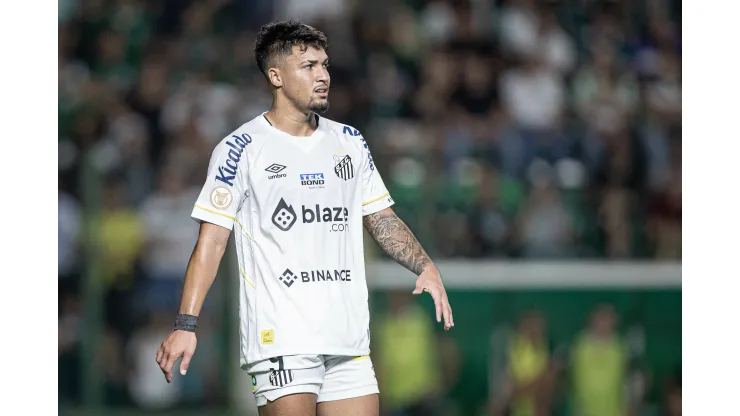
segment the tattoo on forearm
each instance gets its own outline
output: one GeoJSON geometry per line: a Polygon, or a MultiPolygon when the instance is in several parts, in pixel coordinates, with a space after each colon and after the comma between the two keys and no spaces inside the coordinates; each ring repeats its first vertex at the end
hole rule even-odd
{"type": "Polygon", "coordinates": [[[369,233],[383,250],[392,258],[397,262],[418,275],[431,263],[431,260],[411,231],[394,213],[377,213],[368,215],[363,218],[363,224],[369,233]]]}

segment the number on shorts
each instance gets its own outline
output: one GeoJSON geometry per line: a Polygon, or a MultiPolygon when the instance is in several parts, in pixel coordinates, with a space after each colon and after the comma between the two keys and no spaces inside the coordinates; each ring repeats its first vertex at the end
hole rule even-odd
{"type": "MultiPolygon", "coordinates": [[[[283,369],[284,371],[284,364],[283,357],[282,356],[278,357],[270,358],[269,361],[274,363],[277,362],[279,367],[278,369],[282,371],[283,369]]],[[[274,368],[270,368],[270,370],[275,370],[274,368]]]]}

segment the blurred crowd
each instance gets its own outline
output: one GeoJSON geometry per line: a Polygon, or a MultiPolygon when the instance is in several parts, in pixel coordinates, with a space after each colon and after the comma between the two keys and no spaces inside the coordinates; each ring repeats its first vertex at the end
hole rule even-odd
{"type": "MultiPolygon", "coordinates": [[[[328,33],[332,81],[328,118],[357,127],[367,140],[400,214],[433,257],[492,258],[634,258],[681,259],[681,13],[679,0],[376,0],[369,3],[355,0],[59,0],[59,218],[60,366],[67,365],[66,398],[80,397],[75,387],[80,327],[80,276],[90,258],[82,242],[94,240],[105,286],[105,355],[123,367],[110,370],[110,390],[141,404],[180,401],[182,396],[199,403],[219,401],[219,378],[207,367],[177,394],[152,381],[157,370],[151,357],[179,302],[177,292],[199,229],[189,216],[203,181],[212,147],[228,133],[270,107],[270,91],[253,58],[252,45],[258,26],[273,19],[298,18],[328,33]],[[98,203],[94,235],[84,235],[84,226],[98,203]]],[[[218,354],[222,346],[204,341],[197,354],[218,354]]]]}
{"type": "MultiPolygon", "coordinates": [[[[649,369],[645,357],[645,340],[639,327],[628,327],[621,323],[615,307],[608,303],[597,304],[586,318],[586,324],[565,339],[555,340],[548,317],[539,309],[529,309],[520,315],[517,322],[506,322],[492,330],[489,351],[487,382],[489,386],[487,400],[478,405],[453,398],[461,395],[452,393],[462,385],[469,389],[476,384],[461,378],[460,348],[451,337],[435,331],[426,311],[413,301],[407,292],[391,292],[388,296],[385,312],[376,316],[373,351],[376,371],[381,389],[383,414],[389,416],[460,416],[464,415],[507,416],[680,416],[682,412],[681,371],[680,365],[656,377],[649,369]]],[[[490,334],[481,333],[481,339],[490,334]]]]}

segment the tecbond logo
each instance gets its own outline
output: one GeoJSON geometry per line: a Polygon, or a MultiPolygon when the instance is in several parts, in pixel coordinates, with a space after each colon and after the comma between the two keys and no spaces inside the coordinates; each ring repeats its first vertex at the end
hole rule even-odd
{"type": "Polygon", "coordinates": [[[301,185],[309,187],[311,189],[318,187],[322,187],[325,183],[324,173],[309,173],[307,174],[300,174],[301,185]]]}
{"type": "MultiPolygon", "coordinates": [[[[349,210],[345,207],[323,207],[319,204],[310,207],[305,205],[301,205],[301,219],[303,224],[311,224],[328,223],[330,232],[340,232],[348,230],[349,210]]],[[[273,224],[283,231],[288,231],[293,227],[297,219],[296,213],[292,206],[287,203],[283,198],[281,198],[273,214],[272,219],[273,224]]]]}

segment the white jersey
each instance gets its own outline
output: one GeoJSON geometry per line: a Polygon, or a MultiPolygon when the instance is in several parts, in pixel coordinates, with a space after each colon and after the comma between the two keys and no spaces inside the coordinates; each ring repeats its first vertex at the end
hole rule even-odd
{"type": "Polygon", "coordinates": [[[241,363],[244,368],[260,360],[283,355],[314,354],[358,356],[369,354],[369,320],[368,293],[364,268],[362,216],[375,213],[394,204],[374,164],[367,143],[357,129],[317,116],[318,129],[310,137],[294,137],[273,127],[263,113],[222,140],[213,151],[206,181],[191,215],[198,222],[204,221],[234,230],[240,278],[240,315],[241,363]]]}

